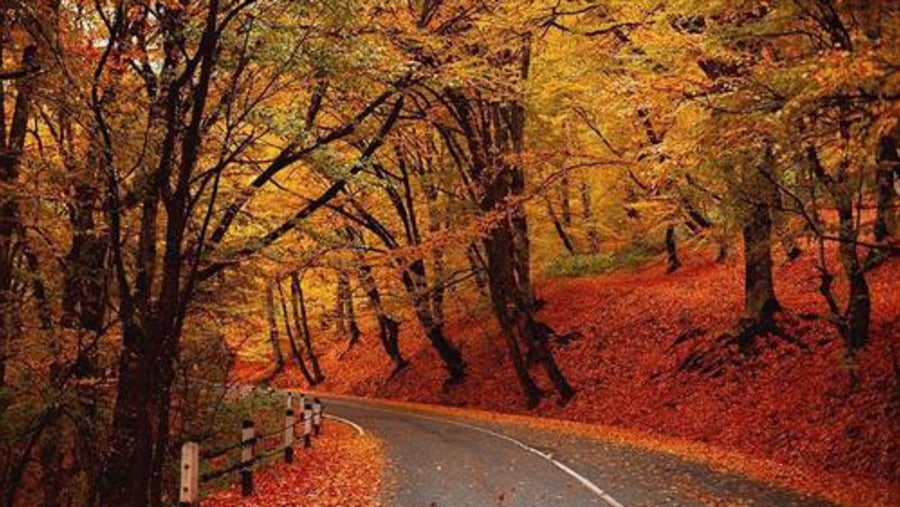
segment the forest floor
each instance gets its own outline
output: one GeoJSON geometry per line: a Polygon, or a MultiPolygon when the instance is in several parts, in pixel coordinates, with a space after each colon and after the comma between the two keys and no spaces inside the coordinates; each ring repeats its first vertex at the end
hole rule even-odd
{"type": "MultiPolygon", "coordinates": [[[[562,408],[549,396],[533,411],[525,406],[494,323],[486,308],[452,311],[445,331],[460,347],[468,365],[467,380],[449,391],[442,389],[444,377],[438,358],[410,321],[404,327],[400,345],[412,364],[388,381],[391,368],[373,331],[365,334],[361,343],[347,352],[344,345],[321,355],[326,380],[317,390],[366,397],[463,407],[581,422],[642,445],[652,445],[695,459],[854,505],[898,504],[900,477],[900,388],[897,353],[900,346],[900,258],[886,263],[869,273],[873,310],[871,341],[851,365],[845,358],[841,341],[832,325],[809,315],[826,311],[818,292],[814,257],[809,254],[778,268],[775,279],[778,295],[785,310],[778,319],[785,336],[758,337],[753,353],[743,357],[721,337],[734,329],[742,311],[742,271],[739,258],[717,265],[704,256],[687,257],[681,270],[668,276],[659,262],[631,272],[589,277],[538,280],[536,291],[545,304],[538,315],[562,335],[576,333],[571,341],[553,344],[557,359],[579,394],[562,408]]],[[[291,369],[275,382],[281,385],[303,386],[299,372],[291,369]]],[[[246,375],[260,367],[241,363],[237,374],[246,375]]],[[[549,390],[548,381],[535,369],[537,376],[549,390]]]]}
{"type": "Polygon", "coordinates": [[[370,435],[360,435],[355,430],[340,423],[325,420],[326,431],[321,436],[316,438],[312,449],[303,449],[302,445],[297,446],[293,463],[289,465],[280,461],[258,469],[254,475],[255,495],[242,498],[239,484],[215,493],[203,502],[203,506],[218,507],[252,507],[256,506],[277,507],[301,506],[306,507],[378,507],[382,476],[385,465],[379,441],[370,435]]]}

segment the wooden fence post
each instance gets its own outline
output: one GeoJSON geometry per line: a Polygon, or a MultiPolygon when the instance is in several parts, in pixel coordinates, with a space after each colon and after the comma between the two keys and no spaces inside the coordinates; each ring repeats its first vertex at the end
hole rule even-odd
{"type": "Polygon", "coordinates": [[[321,434],[322,416],[323,406],[320,400],[316,397],[313,402],[313,420],[314,432],[317,437],[321,434]]]}
{"type": "Polygon", "coordinates": [[[181,473],[179,499],[179,507],[199,507],[199,444],[192,442],[187,442],[183,444],[181,452],[181,473]]]}
{"type": "Polygon", "coordinates": [[[286,411],[285,419],[284,442],[284,461],[289,464],[293,462],[294,427],[294,413],[293,409],[289,408],[286,411]]]}
{"type": "Polygon", "coordinates": [[[246,497],[254,493],[253,480],[253,472],[252,470],[254,457],[255,435],[255,430],[253,421],[245,419],[242,423],[241,444],[241,469],[240,469],[242,489],[242,496],[246,497]]]}
{"type": "Polygon", "coordinates": [[[307,400],[304,405],[304,448],[311,448],[312,413],[312,403],[307,400]]]}
{"type": "Polygon", "coordinates": [[[286,404],[286,409],[293,409],[293,395],[292,391],[287,393],[286,404]]]}

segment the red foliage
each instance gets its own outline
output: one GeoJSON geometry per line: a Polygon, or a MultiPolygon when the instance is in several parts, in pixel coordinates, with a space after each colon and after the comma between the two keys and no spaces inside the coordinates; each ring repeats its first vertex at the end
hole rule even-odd
{"type": "MultiPolygon", "coordinates": [[[[676,274],[664,275],[664,266],[653,266],[640,272],[579,279],[547,280],[538,285],[539,296],[547,302],[539,315],[561,334],[577,330],[582,336],[566,345],[554,346],[559,362],[579,392],[570,405],[560,408],[548,399],[533,413],[525,407],[502,344],[488,315],[459,316],[451,320],[445,332],[460,345],[469,366],[466,382],[449,392],[441,392],[444,375],[438,359],[411,321],[405,325],[401,345],[413,364],[391,381],[385,381],[392,369],[373,333],[339,362],[337,349],[324,358],[323,367],[328,379],[322,390],[357,395],[460,406],[465,405],[501,412],[529,414],[605,425],[708,444],[748,456],[794,466],[820,476],[823,483],[840,479],[844,489],[867,491],[867,501],[858,497],[854,503],[893,503],[900,480],[900,450],[897,439],[900,390],[894,349],[900,344],[900,292],[897,288],[900,260],[892,260],[869,274],[874,309],[870,345],[857,356],[859,384],[852,384],[840,339],[831,323],[800,318],[804,314],[826,312],[821,298],[816,292],[814,259],[808,255],[777,270],[777,292],[786,311],[779,322],[793,341],[771,336],[760,337],[758,355],[727,367],[717,376],[677,368],[691,353],[719,347],[721,334],[733,330],[742,308],[742,272],[738,264],[722,265],[690,258],[676,274]]],[[[842,489],[831,483],[812,488],[821,494],[842,489]]],[[[293,371],[279,381],[297,386],[301,381],[293,371]]],[[[802,481],[786,482],[803,488],[802,481]]]]}
{"type": "Polygon", "coordinates": [[[381,504],[377,501],[384,461],[379,444],[372,436],[360,436],[355,431],[335,422],[327,423],[327,431],[316,440],[312,449],[306,450],[299,446],[295,451],[295,462],[289,465],[279,462],[263,466],[254,475],[255,495],[242,498],[238,484],[216,493],[202,503],[206,507],[252,507],[257,506],[280,507],[376,507],[381,504]]]}

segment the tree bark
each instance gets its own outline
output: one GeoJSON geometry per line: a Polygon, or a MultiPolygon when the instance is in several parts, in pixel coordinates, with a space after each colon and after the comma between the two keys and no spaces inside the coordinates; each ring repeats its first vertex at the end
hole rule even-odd
{"type": "MultiPolygon", "coordinates": [[[[812,172],[821,183],[826,186],[838,215],[839,221],[838,235],[840,260],[849,288],[846,306],[843,310],[839,309],[834,296],[830,291],[830,278],[824,279],[820,291],[826,299],[832,312],[839,322],[838,328],[844,340],[848,356],[853,357],[857,351],[867,344],[871,315],[871,297],[866,278],[865,266],[860,261],[857,249],[859,230],[854,219],[854,196],[856,186],[848,173],[849,161],[845,160],[840,163],[834,176],[826,172],[818,156],[815,146],[808,146],[806,152],[812,172]]],[[[842,128],[841,133],[845,140],[849,137],[849,132],[842,128]]]]}
{"type": "MultiPolygon", "coordinates": [[[[437,325],[443,326],[444,322],[443,304],[444,300],[444,283],[445,269],[444,250],[442,246],[438,245],[432,248],[432,272],[431,307],[437,325]]],[[[430,166],[421,168],[423,190],[426,199],[428,218],[428,230],[431,237],[435,238],[441,231],[441,219],[438,207],[438,192],[432,177],[430,166]]],[[[412,220],[416,220],[413,215],[412,220]]]]}
{"type": "MultiPolygon", "coordinates": [[[[30,79],[23,79],[18,84],[12,119],[8,134],[5,128],[0,131],[0,183],[6,188],[0,198],[0,387],[6,386],[6,361],[10,351],[12,340],[18,335],[19,323],[18,299],[13,290],[14,270],[16,255],[16,234],[20,227],[19,220],[19,204],[13,190],[18,180],[20,159],[23,152],[28,121],[30,114],[32,99],[32,84],[30,79]]],[[[36,65],[37,55],[37,47],[29,45],[24,48],[22,55],[22,68],[29,68],[36,65]]]]}
{"type": "Polygon", "coordinates": [[[743,350],[749,350],[754,337],[761,332],[772,327],[775,314],[780,308],[775,292],[773,277],[772,243],[771,238],[773,226],[772,213],[777,198],[777,188],[771,180],[774,162],[771,148],[767,148],[762,166],[749,168],[744,180],[743,194],[746,199],[746,208],[742,233],[744,249],[744,312],[741,322],[741,331],[739,337],[739,343],[743,350]]]}
{"type": "Polygon", "coordinates": [[[472,242],[466,250],[467,259],[477,288],[484,295],[486,295],[486,289],[488,285],[485,263],[478,244],[472,242]]]}
{"type": "Polygon", "coordinates": [[[678,258],[677,253],[675,226],[673,225],[669,225],[666,230],[665,241],[667,256],[667,273],[672,273],[681,267],[681,263],[678,258]]]}
{"type": "Polygon", "coordinates": [[[279,374],[284,370],[285,366],[284,358],[280,346],[279,334],[275,309],[273,286],[269,284],[266,289],[266,300],[265,304],[267,321],[269,329],[269,340],[273,355],[275,366],[274,370],[266,377],[270,379],[273,378],[279,374]]]}
{"type": "Polygon", "coordinates": [[[314,352],[311,334],[309,327],[304,295],[298,273],[293,271],[291,274],[291,287],[293,312],[296,327],[303,337],[303,341],[306,352],[311,364],[313,376],[317,384],[321,383],[325,378],[321,370],[317,356],[314,352]],[[299,310],[299,319],[298,316],[298,308],[299,310]]]}
{"type": "MultiPolygon", "coordinates": [[[[897,225],[896,194],[895,182],[900,172],[900,121],[898,121],[892,129],[881,137],[876,156],[877,167],[876,172],[876,181],[877,203],[874,230],[875,242],[879,244],[888,244],[895,238],[897,225]]],[[[866,263],[869,267],[885,257],[884,250],[872,249],[866,263]]]]}
{"type": "Polygon", "coordinates": [[[352,292],[349,274],[341,268],[338,273],[338,299],[337,303],[338,307],[338,321],[339,325],[338,330],[344,334],[349,333],[349,341],[348,346],[352,347],[358,343],[361,335],[361,332],[356,321],[352,297],[352,292]]]}
{"type": "Polygon", "coordinates": [[[590,251],[590,253],[596,255],[600,253],[600,235],[597,226],[596,219],[593,213],[592,205],[591,188],[586,178],[581,181],[580,195],[582,208],[582,218],[584,222],[590,251]]]}
{"type": "MultiPolygon", "coordinates": [[[[540,392],[530,375],[518,344],[523,343],[531,356],[544,367],[559,395],[561,404],[567,402],[574,394],[574,390],[563,375],[547,345],[547,326],[535,318],[535,302],[530,277],[530,271],[527,220],[523,206],[519,202],[510,206],[509,201],[516,199],[524,193],[524,173],[520,165],[497,159],[487,173],[489,180],[479,205],[484,212],[503,210],[506,217],[492,227],[484,242],[488,263],[488,273],[494,312],[501,324],[515,370],[529,406],[534,406],[538,401],[540,392]]],[[[525,111],[521,103],[490,104],[493,139],[498,152],[517,159],[523,150],[525,111]]]]}
{"type": "Polygon", "coordinates": [[[572,225],[571,195],[570,186],[570,182],[568,173],[564,173],[560,180],[560,197],[561,219],[563,225],[568,227],[572,225]]]}
{"type": "Polygon", "coordinates": [[[139,507],[150,504],[149,487],[152,468],[153,446],[156,442],[156,433],[151,423],[155,414],[151,408],[157,405],[154,394],[159,386],[155,365],[158,350],[155,344],[162,340],[157,332],[146,330],[134,321],[124,322],[123,339],[123,350],[119,360],[119,379],[112,423],[113,432],[109,441],[110,455],[100,479],[100,504],[139,507]]]}
{"type": "MultiPolygon", "coordinates": [[[[525,185],[524,173],[520,165],[524,146],[525,108],[518,100],[499,102],[486,100],[477,95],[470,97],[458,89],[448,88],[446,92],[449,105],[468,146],[470,176],[479,186],[478,207],[487,216],[499,215],[499,219],[491,222],[483,240],[487,261],[492,307],[501,326],[515,371],[529,406],[537,404],[540,393],[528,371],[519,344],[523,344],[545,368],[560,397],[560,403],[565,403],[574,395],[574,391],[560,370],[547,346],[547,326],[535,318],[535,300],[530,278],[530,271],[527,220],[521,200],[525,185]]],[[[509,55],[508,64],[516,68],[522,81],[527,81],[530,63],[530,35],[524,35],[519,53],[509,55]]]]}
{"type": "Polygon", "coordinates": [[[574,254],[575,250],[573,246],[570,238],[562,222],[561,222],[554,209],[551,201],[547,198],[547,209],[548,215],[561,242],[564,247],[570,254],[574,254]]]}
{"type": "Polygon", "coordinates": [[[419,259],[412,262],[402,275],[402,280],[407,292],[413,300],[413,306],[417,317],[432,346],[438,353],[448,372],[447,385],[452,385],[460,382],[465,377],[465,363],[460,352],[447,338],[444,334],[442,325],[435,319],[431,308],[424,261],[419,259]]]}
{"type": "Polygon", "coordinates": [[[380,292],[373,276],[371,266],[367,264],[361,252],[357,252],[357,261],[359,280],[376,314],[379,326],[379,335],[383,349],[395,366],[395,372],[403,368],[409,363],[402,356],[399,346],[399,323],[386,313],[382,302],[380,292]]]}
{"type": "Polygon", "coordinates": [[[865,274],[865,269],[858,256],[856,242],[859,238],[853,213],[853,198],[846,187],[839,195],[836,201],[839,218],[839,233],[840,243],[839,248],[841,263],[849,284],[849,291],[845,315],[845,329],[844,336],[847,348],[852,354],[867,345],[871,316],[871,298],[865,274]]]}
{"type": "MultiPolygon", "coordinates": [[[[291,320],[288,313],[286,298],[280,281],[277,280],[272,283],[276,284],[278,289],[283,319],[291,353],[304,378],[310,387],[316,385],[317,379],[313,377],[306,365],[295,340],[295,335],[291,325],[291,320]]],[[[298,334],[302,334],[302,330],[297,313],[296,303],[292,299],[292,305],[294,305],[294,328],[298,334]]]]}

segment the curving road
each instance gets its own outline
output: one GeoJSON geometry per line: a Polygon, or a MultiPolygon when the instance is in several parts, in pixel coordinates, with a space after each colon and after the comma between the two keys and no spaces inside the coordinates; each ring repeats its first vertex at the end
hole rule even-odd
{"type": "Polygon", "coordinates": [[[716,472],[706,467],[668,455],[598,440],[510,424],[487,423],[456,416],[437,415],[371,402],[327,399],[328,412],[354,422],[383,441],[389,464],[383,505],[399,507],[532,507],[545,506],[562,507],[717,506],[726,505],[792,507],[828,506],[832,504],[759,483],[740,476],[716,472]]]}

